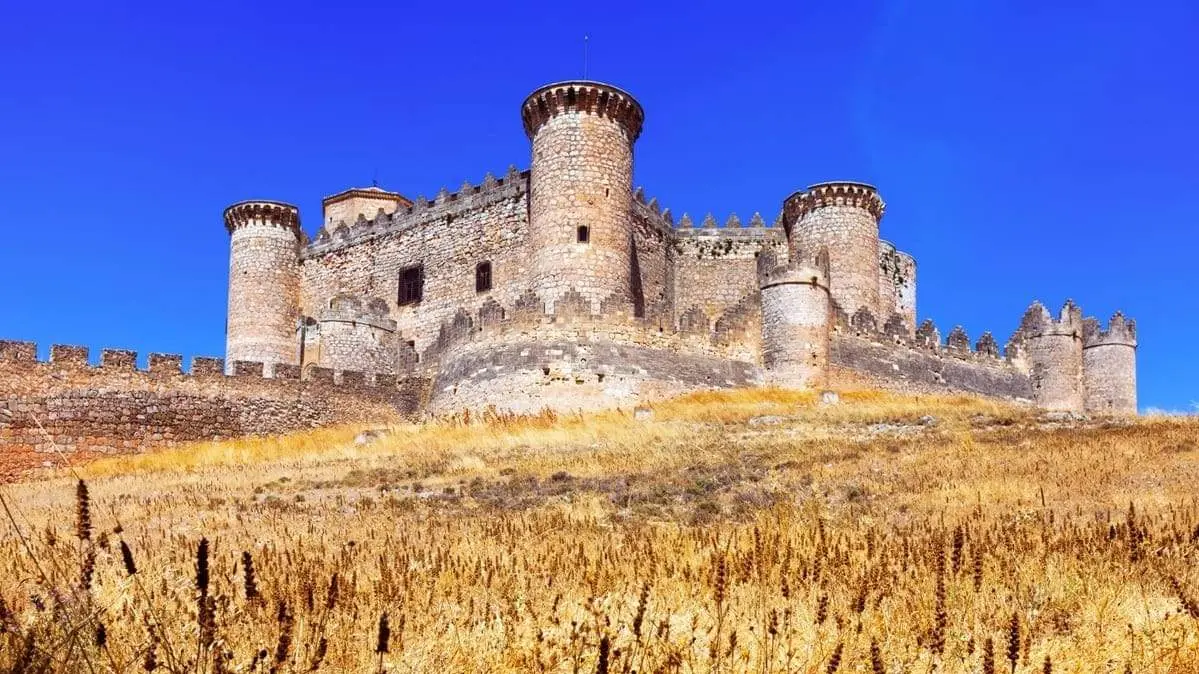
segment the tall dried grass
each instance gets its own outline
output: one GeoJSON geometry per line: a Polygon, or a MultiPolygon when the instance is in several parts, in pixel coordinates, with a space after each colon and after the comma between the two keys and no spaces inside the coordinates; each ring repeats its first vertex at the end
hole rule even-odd
{"type": "Polygon", "coordinates": [[[0,670],[93,672],[524,671],[559,672],[763,672],[1199,672],[1199,571],[1199,506],[1192,492],[1199,476],[1199,422],[1187,420],[1065,424],[1024,409],[970,399],[846,393],[840,405],[823,407],[809,394],[769,390],[698,394],[655,405],[651,421],[620,412],[517,418],[494,414],[395,427],[378,443],[354,446],[355,428],[326,430],[287,438],[209,444],[85,465],[74,475],[3,487],[0,550],[0,670]]]}

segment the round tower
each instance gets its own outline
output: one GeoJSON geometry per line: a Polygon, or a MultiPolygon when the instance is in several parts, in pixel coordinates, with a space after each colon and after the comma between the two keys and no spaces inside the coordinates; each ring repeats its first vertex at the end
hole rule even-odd
{"type": "Polygon", "coordinates": [[[378,374],[390,374],[395,372],[397,356],[397,323],[388,317],[387,301],[377,298],[362,299],[350,294],[339,294],[330,300],[328,308],[323,311],[319,320],[319,355],[317,359],[321,366],[336,370],[370,372],[378,374]]]}
{"type": "Polygon", "coordinates": [[[1019,329],[1025,361],[1030,371],[1034,400],[1037,405],[1046,409],[1079,412],[1084,411],[1082,313],[1071,301],[1067,301],[1058,318],[1053,318],[1044,306],[1036,301],[1026,312],[1019,329]]]}
{"type": "Polygon", "coordinates": [[[795,263],[774,267],[772,257],[759,256],[759,277],[762,318],[762,357],[767,381],[774,384],[797,388],[817,387],[826,384],[830,333],[829,288],[823,272],[815,266],[795,263]]]}
{"type": "Polygon", "coordinates": [[[810,186],[807,190],[794,193],[784,201],[784,225],[794,260],[798,252],[810,257],[823,248],[828,250],[829,264],[828,284],[831,297],[848,316],[852,316],[862,308],[869,310],[881,326],[887,317],[881,316],[879,268],[880,264],[879,222],[886,207],[874,186],[856,182],[827,182],[810,186]]]}
{"type": "Polygon", "coordinates": [[[596,308],[610,298],[619,306],[632,306],[631,227],[633,146],[642,129],[644,114],[640,104],[629,94],[611,85],[587,81],[569,81],[544,86],[528,96],[522,106],[523,126],[532,143],[529,220],[533,288],[550,307],[563,292],[573,287],[596,308]]]}
{"type": "Polygon", "coordinates": [[[1083,327],[1083,375],[1085,394],[1085,408],[1087,412],[1105,414],[1137,414],[1136,369],[1135,359],[1137,342],[1135,321],[1126,318],[1118,311],[1110,320],[1107,330],[1102,330],[1098,322],[1092,318],[1085,319],[1083,327]]]}
{"type": "Polygon", "coordinates": [[[290,204],[270,201],[246,201],[232,205],[224,211],[224,222],[231,237],[226,354],[227,362],[242,360],[264,362],[269,374],[274,363],[298,364],[298,343],[296,332],[299,308],[300,270],[298,254],[301,238],[298,209],[290,204]]]}

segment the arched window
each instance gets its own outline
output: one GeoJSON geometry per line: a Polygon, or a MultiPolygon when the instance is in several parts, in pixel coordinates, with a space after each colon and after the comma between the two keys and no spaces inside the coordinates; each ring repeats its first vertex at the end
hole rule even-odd
{"type": "Polygon", "coordinates": [[[589,227],[585,225],[580,225],[577,229],[577,243],[589,243],[589,227]]]}

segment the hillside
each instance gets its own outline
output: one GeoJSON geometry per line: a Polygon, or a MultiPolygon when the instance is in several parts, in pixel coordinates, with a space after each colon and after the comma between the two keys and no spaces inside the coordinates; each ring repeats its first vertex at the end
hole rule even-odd
{"type": "Polygon", "coordinates": [[[49,664],[50,671],[184,671],[909,672],[1199,672],[1199,503],[1199,423],[1191,419],[1093,420],[1041,413],[975,399],[844,392],[838,405],[822,405],[813,394],[756,390],[700,394],[653,405],[649,413],[467,418],[395,427],[355,442],[363,428],[326,430],[277,439],[199,445],[147,455],[110,458],[76,468],[87,487],[83,497],[70,471],[0,488],[6,519],[0,545],[0,669],[49,664]],[[386,649],[380,648],[379,622],[387,615],[386,649]]]}

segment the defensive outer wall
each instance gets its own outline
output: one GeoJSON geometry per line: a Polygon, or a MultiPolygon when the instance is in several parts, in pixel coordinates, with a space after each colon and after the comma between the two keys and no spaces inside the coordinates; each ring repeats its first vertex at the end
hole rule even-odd
{"type": "Polygon", "coordinates": [[[49,361],[38,361],[35,343],[0,340],[0,468],[0,482],[42,465],[61,465],[59,451],[75,461],[197,441],[253,435],[274,435],[323,426],[346,423],[390,422],[415,416],[427,397],[427,380],[313,368],[301,380],[298,366],[275,365],[273,377],[265,379],[262,362],[236,361],[228,374],[222,358],[194,358],[189,372],[183,373],[181,356],[169,354],[149,354],[147,370],[138,370],[136,352],[105,348],[97,365],[89,364],[89,351],[86,347],[52,345],[49,361]]]}
{"type": "Polygon", "coordinates": [[[521,412],[626,406],[695,389],[768,385],[804,388],[867,386],[910,392],[963,392],[1075,412],[1136,413],[1136,324],[1117,313],[1105,327],[1069,302],[1056,316],[1034,302],[1002,349],[989,331],[974,341],[958,326],[945,335],[929,320],[917,323],[916,259],[881,237],[886,205],[875,186],[853,181],[820,182],[782,199],[776,219],[675,215],[633,183],[635,144],[647,126],[646,113],[630,93],[603,83],[573,80],[537,88],[520,106],[520,121],[530,141],[530,167],[413,199],[375,186],[346,189],[323,199],[319,226],[310,238],[295,206],[272,200],[238,201],[223,213],[230,246],[226,360],[200,359],[183,375],[178,357],[151,355],[147,372],[138,371],[129,352],[108,350],[94,367],[77,347],[53,347],[50,362],[37,362],[30,344],[0,343],[0,438],[10,462],[35,462],[52,446],[92,454],[247,434],[270,434],[334,423],[438,414],[491,407],[521,412]]]}

